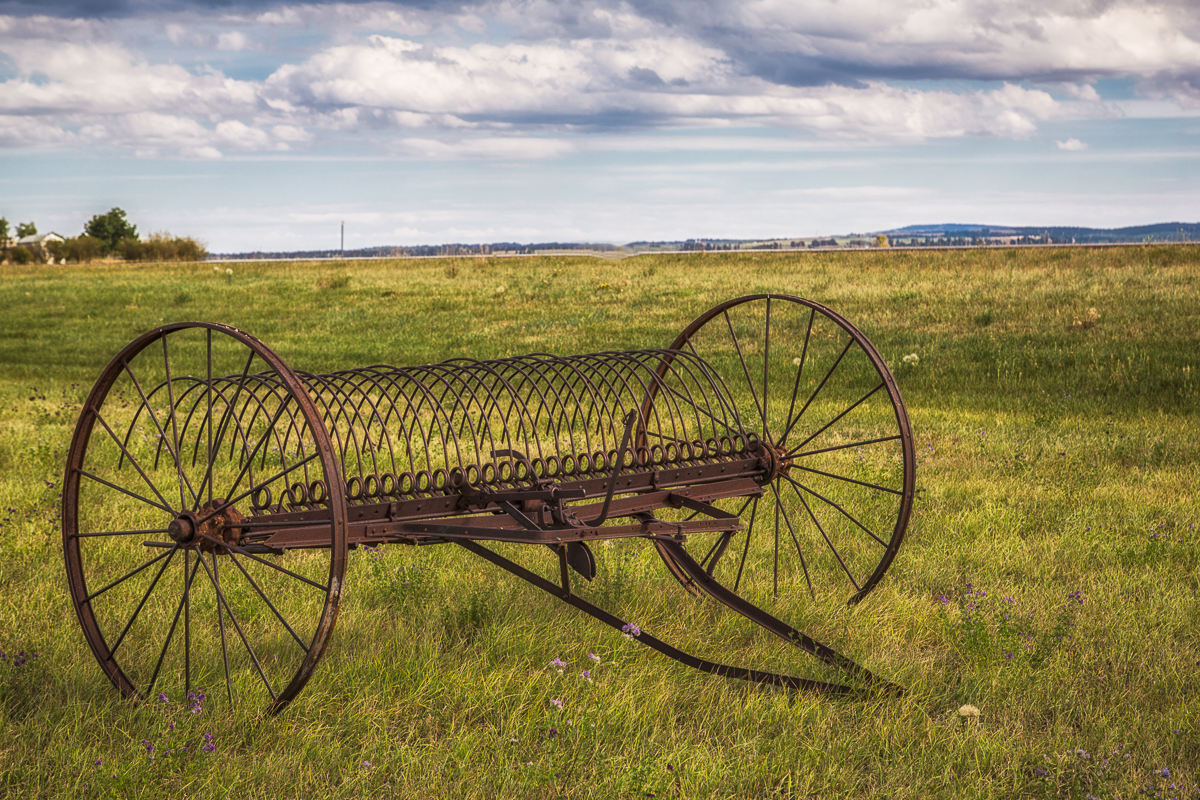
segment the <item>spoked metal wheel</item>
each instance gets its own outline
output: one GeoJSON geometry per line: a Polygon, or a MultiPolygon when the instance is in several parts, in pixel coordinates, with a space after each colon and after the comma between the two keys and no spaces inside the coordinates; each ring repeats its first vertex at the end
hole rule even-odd
{"type": "Polygon", "coordinates": [[[331,635],[341,594],[346,560],[346,515],[343,486],[329,439],[304,385],[276,354],[249,335],[223,325],[180,322],[151,331],[131,343],[104,370],[86,402],[69,451],[63,497],[63,544],[70,591],[85,637],[105,673],[128,699],[163,696],[176,701],[202,689],[211,700],[262,703],[277,711],[300,691],[311,675],[331,635]],[[320,529],[319,547],[286,551],[266,546],[259,531],[301,526],[320,529]],[[304,508],[291,501],[303,496],[304,508]]]}
{"type": "MultiPolygon", "coordinates": [[[[715,578],[744,597],[760,599],[795,593],[857,602],[878,584],[902,542],[914,494],[915,457],[909,420],[896,384],[882,357],[861,332],[840,315],[815,302],[791,296],[765,294],[740,298],[718,305],[692,323],[670,347],[699,357],[721,377],[750,451],[758,453],[764,465],[762,497],[721,501],[717,505],[742,517],[745,531],[730,535],[691,538],[686,551],[715,578]]],[[[669,393],[673,370],[660,370],[669,393]]]]}

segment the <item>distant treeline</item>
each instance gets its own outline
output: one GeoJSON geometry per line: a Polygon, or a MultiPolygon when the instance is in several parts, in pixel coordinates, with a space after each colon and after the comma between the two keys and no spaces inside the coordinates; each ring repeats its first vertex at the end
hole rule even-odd
{"type": "Polygon", "coordinates": [[[549,251],[560,252],[574,250],[585,252],[610,252],[623,250],[620,246],[607,244],[563,243],[541,243],[525,244],[502,242],[486,244],[457,244],[371,247],[349,250],[320,250],[277,252],[271,251],[260,251],[214,254],[215,257],[227,260],[292,259],[419,257],[486,256],[491,255],[532,255],[549,251]]]}
{"type": "Polygon", "coordinates": [[[93,261],[108,255],[118,256],[127,261],[156,262],[173,261],[203,261],[208,254],[203,244],[190,237],[177,237],[165,232],[156,232],[143,240],[130,238],[121,240],[113,247],[106,249],[102,240],[86,235],[69,238],[61,242],[51,242],[43,245],[50,257],[63,263],[68,262],[80,263],[93,261]]]}
{"type": "Polygon", "coordinates": [[[886,245],[929,247],[977,246],[1003,244],[1027,245],[1135,243],[1181,241],[1200,241],[1200,223],[1161,223],[1152,225],[1110,229],[1060,226],[1042,227],[1021,227],[954,225],[911,226],[886,232],[835,237],[756,239],[716,239],[698,238],[682,240],[636,241],[623,245],[557,242],[524,244],[512,242],[371,247],[350,250],[266,251],[214,254],[216,258],[228,260],[485,256],[531,255],[566,252],[635,254],[640,252],[677,251],[795,250],[839,247],[856,248],[886,245]]]}
{"type": "Polygon", "coordinates": [[[36,224],[32,221],[16,225],[16,239],[9,238],[9,222],[0,216],[0,261],[15,264],[44,263],[53,264],[82,263],[108,257],[117,257],[129,261],[202,261],[209,255],[203,243],[190,237],[178,237],[165,232],[152,233],[145,239],[139,238],[136,226],[130,223],[122,209],[114,208],[107,213],[94,215],[79,236],[65,238],[54,231],[39,235],[36,224]]]}

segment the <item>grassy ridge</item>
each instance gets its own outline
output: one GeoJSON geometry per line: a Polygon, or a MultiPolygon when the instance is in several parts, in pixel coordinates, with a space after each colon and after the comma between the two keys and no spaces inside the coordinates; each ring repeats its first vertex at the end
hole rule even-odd
{"type": "MultiPolygon", "coordinates": [[[[561,258],[288,264],[183,265],[4,268],[0,285],[0,574],[0,786],[11,796],[404,796],[659,797],[855,795],[989,797],[1127,797],[1153,782],[1165,798],[1200,785],[1200,644],[1196,643],[1200,451],[1200,248],[1134,247],[1123,249],[663,256],[612,262],[561,258]],[[689,673],[449,547],[352,554],[346,606],[319,674],[282,718],[261,718],[255,709],[191,713],[183,701],[134,708],[114,698],[80,637],[64,584],[56,519],[64,451],[80,404],[100,368],[132,337],[167,320],[216,319],[255,333],[295,367],[316,371],[375,363],[415,364],[448,358],[665,346],[697,315],[720,300],[757,291],[783,291],[824,302],[864,330],[895,370],[918,437],[920,494],[905,546],[879,590],[854,610],[793,602],[783,609],[805,629],[911,691],[899,702],[836,702],[689,673]],[[556,656],[569,662],[562,675],[546,664],[556,656]],[[980,717],[959,716],[964,703],[979,708],[980,717]]],[[[702,602],[686,602],[651,550],[619,546],[601,553],[596,591],[669,641],[742,663],[834,678],[702,602]]]]}

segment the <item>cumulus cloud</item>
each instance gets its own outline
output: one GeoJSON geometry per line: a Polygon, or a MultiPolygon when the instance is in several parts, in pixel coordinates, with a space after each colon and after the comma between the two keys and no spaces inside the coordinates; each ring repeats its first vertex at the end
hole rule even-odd
{"type": "Polygon", "coordinates": [[[216,46],[218,50],[236,51],[249,49],[253,46],[245,33],[236,30],[223,32],[218,35],[216,46]]]}
{"type": "Polygon", "coordinates": [[[355,135],[389,152],[435,158],[537,159],[568,152],[555,143],[578,131],[771,126],[834,139],[904,141],[963,136],[1030,137],[1045,120],[1119,116],[1122,107],[1105,101],[1091,81],[1114,76],[1136,79],[1148,95],[1178,106],[1200,106],[1200,25],[1184,0],[1079,2],[1075,0],[1019,0],[999,6],[992,0],[746,0],[487,0],[483,2],[284,4],[246,0],[189,4],[144,0],[47,4],[38,15],[13,0],[0,0],[0,52],[12,69],[0,86],[0,144],[63,146],[79,141],[207,157],[226,152],[272,152],[355,135]],[[196,63],[155,62],[123,30],[122,15],[146,14],[173,46],[203,51],[196,63]],[[265,78],[235,78],[216,68],[270,41],[283,42],[265,78]]]}
{"type": "Polygon", "coordinates": [[[1068,151],[1080,151],[1085,150],[1089,147],[1087,144],[1076,138],[1070,138],[1064,141],[1056,141],[1055,143],[1058,149],[1068,151]]]}
{"type": "Polygon", "coordinates": [[[439,123],[503,129],[518,125],[567,129],[630,126],[778,125],[837,136],[900,139],[970,135],[1026,136],[1035,130],[1038,121],[1058,115],[1061,106],[1048,92],[1007,84],[993,90],[960,93],[897,88],[879,81],[861,86],[788,87],[739,73],[723,52],[680,39],[584,40],[561,44],[449,47],[427,47],[408,40],[375,35],[363,42],[330,48],[300,64],[283,66],[264,83],[265,94],[292,107],[327,113],[354,112],[351,125],[378,125],[389,120],[401,126],[425,126],[435,116],[439,123]]]}

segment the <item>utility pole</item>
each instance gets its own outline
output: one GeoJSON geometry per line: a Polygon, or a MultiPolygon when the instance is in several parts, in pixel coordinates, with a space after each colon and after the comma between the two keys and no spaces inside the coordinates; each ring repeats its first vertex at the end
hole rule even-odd
{"type": "Polygon", "coordinates": [[[344,258],[344,240],[345,224],[343,220],[341,223],[341,238],[340,253],[344,258]]]}

